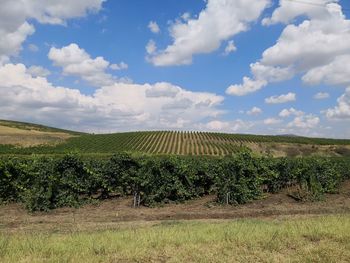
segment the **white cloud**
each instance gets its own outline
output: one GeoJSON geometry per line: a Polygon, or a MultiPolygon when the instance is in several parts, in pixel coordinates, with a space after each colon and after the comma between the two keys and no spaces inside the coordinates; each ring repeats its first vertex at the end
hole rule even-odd
{"type": "Polygon", "coordinates": [[[211,131],[230,132],[243,132],[248,130],[252,128],[254,125],[253,123],[244,121],[239,119],[232,121],[223,121],[217,120],[211,121],[207,123],[203,126],[200,126],[199,129],[201,130],[205,129],[211,131]]]}
{"type": "Polygon", "coordinates": [[[307,129],[312,129],[316,127],[320,122],[320,118],[312,114],[307,114],[309,115],[299,116],[295,117],[293,121],[289,122],[287,125],[288,128],[307,129]]]}
{"type": "MultiPolygon", "coordinates": [[[[278,8],[274,10],[271,18],[266,18],[262,20],[262,25],[269,25],[279,23],[284,23],[286,24],[294,20],[294,18],[298,17],[302,15],[315,18],[323,19],[329,15],[325,7],[328,4],[334,2],[339,2],[336,0],[320,0],[303,3],[296,1],[284,0],[280,0],[278,8]]],[[[331,4],[328,6],[331,7],[331,4]]]]}
{"type": "Polygon", "coordinates": [[[146,97],[150,98],[165,97],[169,97],[173,98],[177,96],[177,95],[181,90],[181,88],[170,84],[171,83],[167,83],[163,82],[164,83],[158,83],[146,90],[146,97]]]}
{"type": "Polygon", "coordinates": [[[304,112],[302,111],[297,110],[293,108],[289,108],[291,109],[283,109],[279,114],[280,117],[285,118],[286,118],[293,115],[296,116],[300,116],[304,115],[304,112]]]}
{"type": "Polygon", "coordinates": [[[270,104],[280,104],[295,101],[296,99],[296,94],[291,92],[287,93],[289,94],[283,94],[279,96],[272,96],[268,98],[265,99],[265,103],[270,104]]]}
{"type": "Polygon", "coordinates": [[[218,131],[229,130],[230,126],[230,123],[228,122],[221,121],[215,120],[217,121],[212,121],[207,123],[206,126],[207,129],[212,130],[218,131]]]}
{"type": "Polygon", "coordinates": [[[257,107],[253,107],[251,110],[247,111],[247,114],[250,115],[258,115],[262,113],[262,110],[261,109],[257,107]]]}
{"type": "MultiPolygon", "coordinates": [[[[250,65],[253,76],[249,78],[251,82],[260,81],[266,81],[265,86],[272,82],[278,82],[290,79],[297,75],[303,75],[302,79],[304,83],[312,85],[323,83],[330,85],[337,85],[346,86],[350,85],[350,67],[349,63],[350,51],[350,20],[347,20],[341,9],[341,6],[333,1],[319,0],[322,1],[315,5],[298,4],[288,0],[280,0],[281,7],[276,9],[271,19],[265,19],[263,23],[268,24],[280,22],[286,23],[293,20],[297,17],[308,17],[299,24],[290,24],[286,26],[275,44],[264,51],[260,60],[250,65]],[[317,6],[324,3],[324,7],[317,6]]],[[[245,82],[247,77],[243,77],[243,87],[245,82]]],[[[232,86],[241,87],[240,83],[232,86]]]]}
{"type": "Polygon", "coordinates": [[[185,21],[187,21],[191,18],[191,14],[188,12],[184,12],[186,13],[182,14],[181,18],[185,21]]]}
{"type": "Polygon", "coordinates": [[[285,118],[293,115],[296,116],[300,116],[304,115],[304,112],[302,111],[297,110],[293,108],[289,108],[291,109],[283,109],[279,114],[279,116],[285,118]]]}
{"type": "Polygon", "coordinates": [[[247,77],[244,77],[243,80],[243,84],[239,85],[232,85],[226,90],[226,94],[231,95],[239,96],[243,96],[261,89],[263,87],[267,85],[267,82],[264,80],[253,80],[247,77]]]}
{"type": "Polygon", "coordinates": [[[156,44],[154,40],[149,40],[149,41],[146,46],[146,52],[150,55],[154,54],[156,52],[157,48],[156,44]]]}
{"type": "Polygon", "coordinates": [[[275,66],[271,66],[265,65],[259,62],[255,63],[250,65],[250,66],[252,73],[257,80],[264,80],[268,82],[279,82],[290,79],[293,77],[294,73],[293,69],[290,67],[284,67],[286,68],[275,66]]]}
{"type": "Polygon", "coordinates": [[[227,44],[227,46],[225,48],[224,55],[229,55],[231,53],[236,51],[237,49],[235,45],[233,40],[230,40],[227,44]]]}
{"type": "MultiPolygon", "coordinates": [[[[62,67],[64,75],[67,75],[80,77],[91,85],[95,87],[112,85],[117,79],[110,74],[106,73],[106,71],[110,66],[113,69],[115,69],[116,64],[111,64],[102,57],[97,57],[93,59],[90,56],[85,50],[80,48],[77,44],[73,43],[69,45],[61,48],[57,48],[53,47],[50,50],[48,55],[49,59],[53,61],[54,65],[62,67]]],[[[117,65],[118,67],[122,66],[126,67],[126,63],[125,65],[117,65]]]]}
{"type": "MultiPolygon", "coordinates": [[[[333,61],[328,64],[322,66],[316,67],[310,70],[303,76],[302,80],[306,83],[310,85],[316,85],[322,83],[328,84],[329,85],[333,85],[346,86],[350,85],[350,50],[348,54],[335,57],[333,61]]],[[[350,31],[350,26],[349,29],[350,31]]]]}
{"type": "Polygon", "coordinates": [[[347,88],[345,92],[342,96],[337,99],[338,105],[331,109],[328,109],[325,113],[328,119],[332,120],[341,119],[339,120],[344,119],[342,120],[349,119],[350,121],[350,88],[347,88]]]}
{"type": "Polygon", "coordinates": [[[121,62],[118,64],[111,64],[110,67],[112,70],[123,70],[128,69],[128,64],[124,63],[126,62],[121,62]]]}
{"type": "MultiPolygon", "coordinates": [[[[0,28],[0,39],[1,37],[0,46],[0,64],[1,64],[9,60],[9,56],[12,55],[17,55],[20,50],[21,50],[21,46],[24,41],[27,37],[28,36],[34,33],[35,31],[34,27],[26,22],[22,24],[14,31],[7,32],[7,31],[0,28]]],[[[0,12],[0,16],[1,18],[1,14],[0,12]]]]}
{"type": "Polygon", "coordinates": [[[266,119],[262,122],[266,125],[274,125],[279,124],[283,121],[282,120],[274,118],[268,118],[266,119]]]}
{"type": "Polygon", "coordinates": [[[190,129],[195,125],[201,123],[209,118],[216,118],[224,112],[218,108],[225,98],[212,93],[200,92],[192,92],[168,83],[142,84],[119,83],[115,82],[108,86],[97,88],[92,95],[84,95],[79,90],[55,86],[42,77],[34,77],[28,73],[28,69],[22,64],[7,64],[0,67],[0,118],[33,121],[64,128],[98,132],[137,130],[148,130],[176,128],[183,129],[190,129]],[[171,93],[155,94],[147,97],[147,92],[156,90],[165,91],[166,87],[171,91],[178,91],[171,93]]]}
{"type": "Polygon", "coordinates": [[[316,94],[312,97],[315,99],[319,100],[326,99],[330,97],[329,93],[325,92],[320,92],[316,94]]]}
{"type": "Polygon", "coordinates": [[[148,29],[149,28],[151,32],[156,34],[160,32],[160,29],[158,25],[155,21],[150,21],[148,25],[148,29]]]}
{"type": "Polygon", "coordinates": [[[47,69],[40,66],[29,66],[31,67],[27,68],[27,73],[28,73],[34,77],[46,77],[52,73],[47,69]]]}
{"type": "Polygon", "coordinates": [[[170,31],[173,43],[164,49],[149,58],[150,62],[157,66],[165,66],[191,64],[193,55],[210,53],[218,49],[223,41],[228,40],[238,33],[249,30],[249,23],[256,21],[260,16],[262,12],[269,4],[271,0],[208,0],[205,9],[201,11],[197,18],[190,18],[184,21],[178,20],[170,27],[170,31]]]}
{"type": "Polygon", "coordinates": [[[35,30],[34,26],[29,23],[33,20],[46,24],[57,24],[64,25],[68,19],[85,16],[88,12],[96,12],[100,10],[104,0],[75,0],[68,4],[63,0],[50,1],[44,0],[36,0],[38,1],[26,0],[17,1],[9,0],[1,0],[0,17],[0,63],[8,61],[10,56],[17,55],[21,48],[23,43],[29,35],[33,34],[35,30]]]}
{"type": "Polygon", "coordinates": [[[289,67],[285,68],[267,66],[258,62],[250,65],[252,72],[254,76],[254,80],[248,77],[243,77],[243,84],[239,84],[233,85],[227,88],[226,93],[230,95],[237,96],[243,96],[248,94],[253,93],[261,89],[266,86],[270,82],[277,82],[285,80],[292,78],[293,74],[293,70],[289,67]]]}

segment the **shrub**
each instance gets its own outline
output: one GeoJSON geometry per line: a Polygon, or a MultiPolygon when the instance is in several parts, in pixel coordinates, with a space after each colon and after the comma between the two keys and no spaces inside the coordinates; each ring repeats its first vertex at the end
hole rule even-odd
{"type": "Polygon", "coordinates": [[[257,199],[261,196],[262,192],[261,186],[263,180],[262,176],[259,172],[260,169],[263,169],[259,158],[255,158],[248,152],[242,152],[231,158],[224,158],[220,164],[218,171],[218,180],[217,184],[218,186],[217,193],[219,202],[229,204],[243,204],[252,200],[257,199]]]}
{"type": "Polygon", "coordinates": [[[134,206],[142,205],[153,206],[160,203],[180,202],[211,193],[216,193],[218,202],[232,205],[245,203],[261,198],[264,190],[274,193],[292,185],[295,191],[291,195],[298,200],[322,200],[325,193],[336,193],[341,182],[350,177],[350,163],[348,159],[314,157],[310,158],[286,158],[256,157],[249,151],[243,150],[235,155],[219,158],[167,156],[132,156],[126,153],[115,154],[107,160],[94,159],[90,160],[83,159],[76,155],[69,154],[62,157],[42,158],[37,157],[0,159],[0,202],[22,202],[29,211],[45,211],[64,206],[78,206],[94,198],[108,198],[121,195],[132,195],[134,199],[134,206]]]}

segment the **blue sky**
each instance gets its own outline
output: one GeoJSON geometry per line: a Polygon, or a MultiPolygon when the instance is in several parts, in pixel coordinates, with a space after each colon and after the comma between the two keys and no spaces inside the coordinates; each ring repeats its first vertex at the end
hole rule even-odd
{"type": "Polygon", "coordinates": [[[121,0],[79,0],[68,6],[64,1],[53,2],[24,0],[16,1],[4,0],[0,19],[0,72],[0,91],[2,102],[0,118],[30,121],[71,129],[98,132],[107,132],[137,130],[202,130],[237,133],[276,134],[290,133],[309,136],[350,138],[350,20],[350,4],[346,1],[324,0],[249,0],[245,1],[227,0],[151,0],[143,1],[121,0]],[[146,51],[151,42],[157,47],[146,51]],[[155,28],[150,28],[151,21],[155,28]]]}

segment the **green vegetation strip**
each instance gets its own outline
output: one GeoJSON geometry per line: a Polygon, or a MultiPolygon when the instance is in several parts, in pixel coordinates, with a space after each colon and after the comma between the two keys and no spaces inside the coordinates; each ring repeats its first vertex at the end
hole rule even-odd
{"type": "Polygon", "coordinates": [[[75,232],[62,234],[56,233],[41,233],[0,235],[0,261],[5,263],[10,262],[132,262],[326,262],[348,262],[350,255],[350,216],[330,216],[310,218],[295,218],[275,220],[243,220],[220,222],[185,222],[179,221],[165,222],[151,226],[136,226],[99,232],[75,232]]]}
{"type": "Polygon", "coordinates": [[[180,202],[211,194],[216,194],[218,203],[234,205],[247,203],[263,197],[264,192],[276,193],[286,188],[294,188],[289,194],[295,199],[301,201],[318,201],[324,199],[326,193],[337,193],[342,182],[350,178],[350,163],[348,158],[324,158],[316,157],[291,159],[285,158],[258,157],[247,151],[242,151],[234,155],[227,157],[222,157],[154,156],[130,155],[126,153],[120,153],[104,159],[81,157],[72,154],[63,156],[49,157],[31,157],[23,158],[11,157],[0,159],[0,202],[16,202],[21,203],[30,211],[45,211],[61,207],[70,206],[77,207],[87,202],[121,196],[134,196],[134,205],[154,206],[163,203],[180,202]]]}
{"type": "MultiPolygon", "coordinates": [[[[335,146],[334,151],[338,154],[343,156],[350,155],[350,149],[345,146],[350,144],[350,140],[342,140],[285,136],[267,136],[236,134],[211,133],[201,132],[202,133],[193,132],[157,131],[159,132],[135,132],[108,134],[83,134],[71,133],[78,136],[70,138],[63,143],[56,145],[47,145],[23,148],[5,145],[0,145],[0,154],[60,154],[74,151],[81,153],[111,153],[127,151],[134,152],[140,152],[152,154],[165,154],[200,155],[220,155],[231,154],[237,151],[243,146],[248,143],[284,143],[310,145],[315,148],[315,152],[317,152],[316,145],[331,145],[335,146]]],[[[50,131],[51,128],[45,129],[50,131]]]]}

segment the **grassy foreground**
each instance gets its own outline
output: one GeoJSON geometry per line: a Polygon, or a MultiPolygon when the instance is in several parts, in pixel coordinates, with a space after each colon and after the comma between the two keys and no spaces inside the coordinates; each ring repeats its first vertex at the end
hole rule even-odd
{"type": "Polygon", "coordinates": [[[267,220],[247,219],[231,221],[211,222],[200,222],[168,221],[153,225],[127,227],[99,232],[43,233],[30,233],[0,234],[0,262],[348,262],[350,255],[350,216],[345,214],[340,216],[331,216],[267,220]]]}

